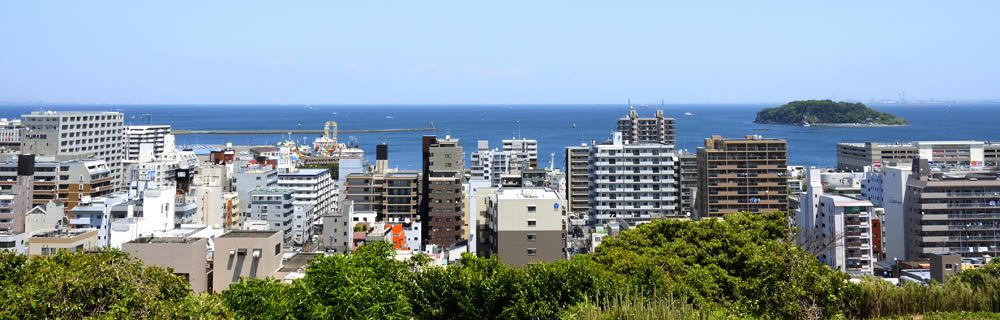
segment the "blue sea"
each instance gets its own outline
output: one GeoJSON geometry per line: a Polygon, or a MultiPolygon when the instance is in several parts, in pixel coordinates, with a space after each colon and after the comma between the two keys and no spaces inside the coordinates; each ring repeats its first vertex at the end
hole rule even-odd
{"type": "MultiPolygon", "coordinates": [[[[274,129],[278,130],[321,129],[325,121],[337,121],[341,130],[409,128],[425,128],[433,125],[439,136],[449,135],[460,140],[467,154],[476,149],[477,140],[488,140],[491,147],[500,147],[501,140],[520,137],[539,140],[539,165],[549,166],[550,154],[555,153],[555,168],[563,167],[564,147],[609,139],[616,126],[616,119],[628,114],[628,107],[620,105],[281,105],[260,106],[220,105],[128,105],[120,106],[68,105],[0,105],[0,117],[11,119],[36,110],[99,110],[124,112],[127,124],[148,124],[169,124],[175,129],[204,130],[208,129],[229,130],[274,129]]],[[[676,104],[663,106],[665,116],[677,118],[677,148],[692,152],[704,143],[704,139],[713,135],[736,138],[754,134],[787,140],[789,144],[789,164],[828,167],[836,165],[836,142],[902,142],[920,140],[1000,140],[1000,105],[870,105],[874,109],[906,118],[911,125],[903,127],[868,127],[862,128],[812,127],[754,124],[756,111],[776,104],[709,105],[705,104],[676,104]]],[[[420,169],[421,136],[436,132],[394,132],[366,134],[340,134],[340,140],[355,143],[364,149],[369,160],[373,160],[377,143],[388,143],[390,166],[404,170],[420,169]]],[[[178,144],[274,144],[287,137],[280,135],[179,135],[178,144]]],[[[310,142],[320,134],[292,135],[295,140],[310,142]]],[[[637,109],[641,116],[651,116],[659,106],[637,109]]]]}

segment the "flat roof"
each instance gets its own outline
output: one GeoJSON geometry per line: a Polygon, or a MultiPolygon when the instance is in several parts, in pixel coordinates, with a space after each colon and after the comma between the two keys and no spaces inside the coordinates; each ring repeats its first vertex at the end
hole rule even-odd
{"type": "Polygon", "coordinates": [[[165,243],[184,244],[193,243],[205,238],[175,237],[140,237],[126,243],[165,243]]]}
{"type": "Polygon", "coordinates": [[[867,200],[862,200],[849,197],[842,195],[823,195],[833,199],[834,205],[839,207],[842,206],[874,206],[871,202],[867,200]]]}
{"type": "Polygon", "coordinates": [[[329,171],[329,169],[298,169],[298,171],[297,172],[293,172],[279,173],[279,176],[294,176],[298,175],[305,176],[309,176],[321,174],[321,173],[329,171]]]}
{"type": "Polygon", "coordinates": [[[497,191],[498,199],[549,199],[556,200],[561,199],[558,193],[550,189],[542,187],[531,187],[509,188],[504,188],[502,187],[497,191]]]}
{"type": "Polygon", "coordinates": [[[276,231],[264,230],[234,230],[224,234],[218,237],[223,238],[267,238],[282,231],[276,231]]]}
{"type": "Polygon", "coordinates": [[[295,254],[289,259],[283,262],[283,266],[277,272],[292,272],[297,271],[306,265],[311,259],[322,256],[324,255],[321,253],[304,253],[300,252],[295,254]]]}

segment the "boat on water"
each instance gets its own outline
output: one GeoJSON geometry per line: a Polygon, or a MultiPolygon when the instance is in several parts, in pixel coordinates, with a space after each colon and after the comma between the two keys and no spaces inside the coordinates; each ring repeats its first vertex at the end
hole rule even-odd
{"type": "Polygon", "coordinates": [[[682,115],[689,116],[693,116],[694,114],[690,112],[686,112],[682,115]]]}
{"type": "Polygon", "coordinates": [[[811,126],[808,122],[804,122],[800,125],[803,127],[809,127],[811,126]]]}
{"type": "Polygon", "coordinates": [[[645,104],[641,105],[640,104],[640,108],[642,108],[646,109],[650,108],[650,106],[645,104]]]}

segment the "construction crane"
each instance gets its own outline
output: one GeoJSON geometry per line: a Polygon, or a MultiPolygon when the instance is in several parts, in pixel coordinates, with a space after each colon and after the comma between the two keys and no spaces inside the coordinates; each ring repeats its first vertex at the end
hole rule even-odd
{"type": "Polygon", "coordinates": [[[324,126],[324,136],[316,140],[315,149],[316,154],[323,156],[330,156],[335,154],[338,147],[337,134],[338,136],[338,126],[336,121],[327,121],[324,126]]]}
{"type": "Polygon", "coordinates": [[[337,139],[338,131],[337,122],[333,121],[328,121],[325,123],[324,130],[324,137],[329,140],[332,140],[334,146],[338,145],[337,144],[337,139]],[[332,126],[333,132],[332,136],[330,130],[332,126]]]}

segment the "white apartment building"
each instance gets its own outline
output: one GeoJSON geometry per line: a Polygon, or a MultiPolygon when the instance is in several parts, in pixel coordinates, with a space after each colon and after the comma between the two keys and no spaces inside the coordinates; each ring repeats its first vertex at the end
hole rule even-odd
{"type": "Polygon", "coordinates": [[[105,160],[110,168],[115,186],[122,186],[124,172],[123,167],[124,153],[123,114],[116,112],[71,112],[37,111],[23,116],[24,129],[21,133],[21,151],[42,156],[55,156],[57,160],[68,160],[94,158],[105,160]]]}
{"type": "Polygon", "coordinates": [[[904,166],[883,166],[880,171],[866,172],[866,176],[861,185],[861,193],[863,198],[884,209],[883,222],[885,232],[882,236],[884,244],[885,261],[905,260],[906,250],[904,239],[905,233],[904,227],[906,223],[904,205],[904,200],[907,182],[910,177],[912,168],[904,166]]]}
{"type": "Polygon", "coordinates": [[[531,140],[521,138],[523,139],[510,139],[502,140],[502,151],[511,152],[512,160],[519,164],[523,164],[527,163],[528,167],[518,166],[519,169],[538,168],[537,164],[538,160],[538,145],[537,140],[531,140]]]}
{"type": "Polygon", "coordinates": [[[484,220],[486,224],[483,234],[484,250],[487,256],[497,255],[503,263],[521,266],[539,262],[552,262],[565,259],[566,227],[567,211],[565,199],[553,190],[539,187],[526,187],[524,188],[500,188],[494,193],[487,196],[484,220]]]}
{"type": "Polygon", "coordinates": [[[875,211],[873,204],[867,200],[861,200],[839,195],[825,194],[819,169],[809,169],[808,180],[808,190],[800,196],[800,207],[796,213],[795,223],[800,229],[798,243],[808,251],[816,255],[819,260],[832,268],[841,270],[853,276],[872,275],[873,264],[878,258],[873,252],[871,219],[875,211]]]}
{"type": "MultiPolygon", "coordinates": [[[[334,210],[334,185],[329,169],[293,169],[291,171],[278,174],[278,187],[293,190],[293,205],[297,207],[303,207],[308,206],[312,208],[309,215],[303,217],[302,228],[310,230],[321,224],[321,217],[330,213],[334,210]]],[[[302,236],[314,233],[313,232],[297,232],[296,236],[302,236]]]]}
{"type": "Polygon", "coordinates": [[[512,152],[495,150],[490,150],[488,146],[488,141],[484,140],[478,140],[478,147],[476,152],[471,153],[470,165],[471,177],[472,180],[488,180],[495,187],[500,186],[502,175],[511,173],[512,152]]]}
{"type": "Polygon", "coordinates": [[[125,163],[134,163],[139,161],[140,145],[145,144],[152,144],[154,157],[164,152],[165,148],[164,137],[170,134],[171,130],[170,125],[132,125],[124,127],[125,139],[125,163]]]}
{"type": "Polygon", "coordinates": [[[591,219],[600,225],[614,221],[631,226],[657,219],[672,217],[684,217],[678,207],[677,188],[674,169],[677,158],[673,145],[651,143],[635,144],[623,144],[621,133],[615,133],[612,144],[593,145],[589,153],[590,164],[589,173],[590,205],[591,219]]]}

